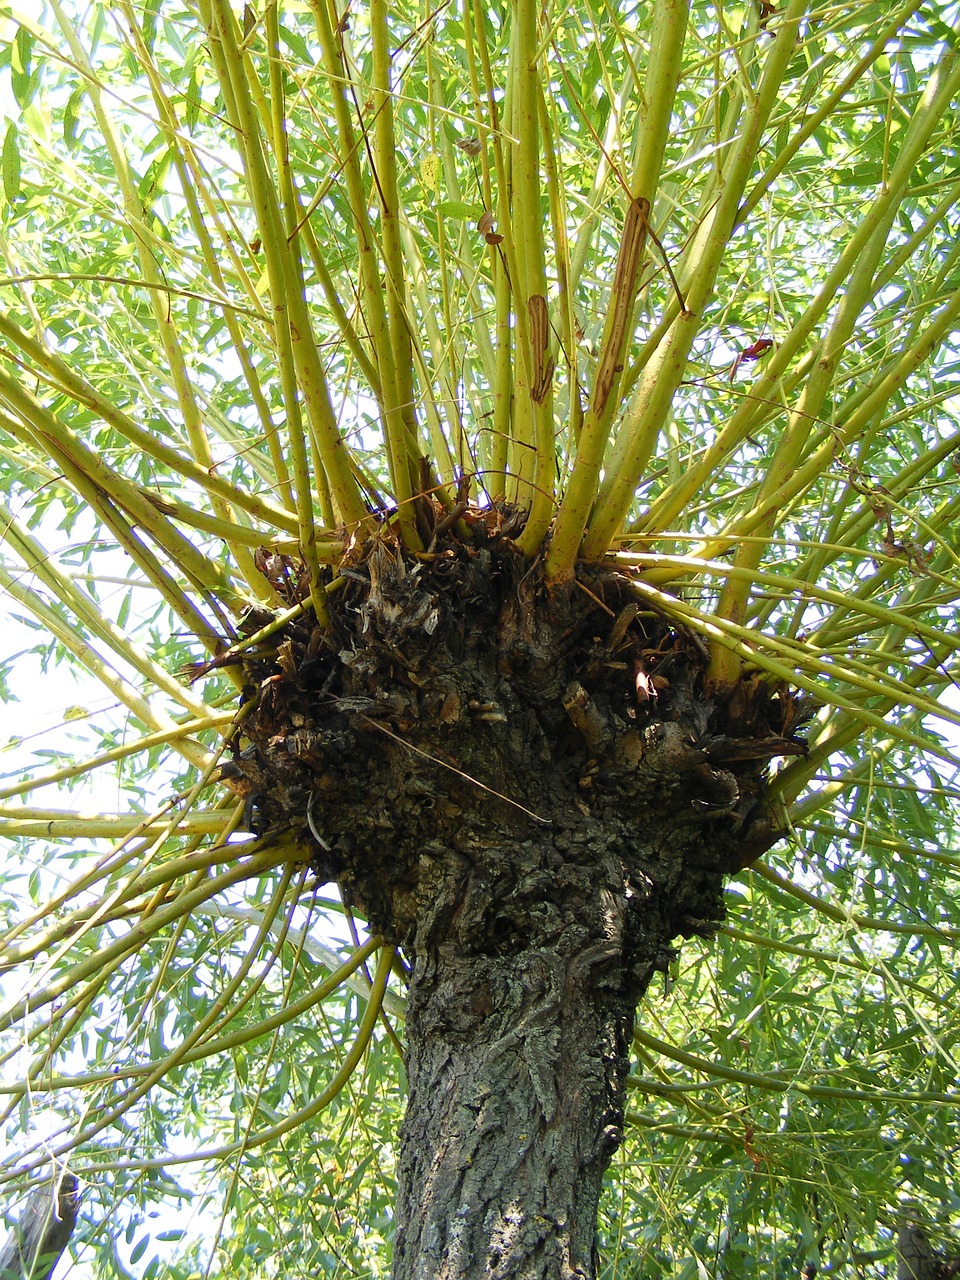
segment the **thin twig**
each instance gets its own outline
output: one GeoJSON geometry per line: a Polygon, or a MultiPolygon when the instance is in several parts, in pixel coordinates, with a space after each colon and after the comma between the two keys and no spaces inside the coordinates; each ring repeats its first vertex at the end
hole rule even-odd
{"type": "Polygon", "coordinates": [[[414,753],[456,774],[460,777],[522,812],[541,825],[552,825],[549,819],[543,818],[521,804],[452,765],[415,746],[371,718],[363,715],[359,717],[369,725],[407,748],[414,753]]]}

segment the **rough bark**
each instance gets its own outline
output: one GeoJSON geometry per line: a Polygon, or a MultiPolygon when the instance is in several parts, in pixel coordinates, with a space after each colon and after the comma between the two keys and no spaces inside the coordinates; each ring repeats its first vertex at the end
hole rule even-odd
{"type": "Polygon", "coordinates": [[[69,1240],[75,1225],[79,1203],[78,1182],[73,1174],[64,1172],[59,1180],[34,1188],[29,1194],[16,1226],[12,1229],[0,1251],[0,1280],[49,1280],[69,1240]]]}
{"type": "MultiPolygon", "coordinates": [[[[469,547],[457,544],[423,562],[408,558],[384,536],[343,566],[351,586],[331,601],[331,625],[323,631],[307,618],[289,629],[275,653],[247,665],[253,707],[243,726],[249,742],[226,771],[265,829],[293,824],[312,849],[316,868],[337,881],[375,928],[404,949],[411,971],[407,1024],[410,1097],[401,1141],[395,1280],[473,1277],[554,1280],[595,1275],[594,1230],[601,1179],[622,1132],[629,1041],[636,1004],[654,973],[667,967],[674,937],[712,933],[722,918],[722,878],[770,846],[778,827],[765,802],[765,769],[771,756],[803,750],[793,733],[802,711],[789,692],[753,680],[722,701],[704,690],[704,646],[656,615],[642,613],[624,580],[596,568],[553,596],[487,524],[469,547]]],[[[296,568],[273,556],[263,566],[292,599],[302,590],[296,568]]]]}
{"type": "MultiPolygon", "coordinates": [[[[478,952],[456,925],[417,952],[410,988],[407,1020],[409,1096],[402,1136],[395,1277],[567,1277],[592,1275],[597,1206],[604,1171],[622,1136],[629,1037],[636,998],[653,969],[666,961],[659,929],[644,938],[636,928],[619,878],[616,854],[587,842],[545,840],[497,850],[533,881],[551,864],[566,882],[565,902],[553,894],[550,942],[534,926],[531,937],[507,953],[478,952]]],[[[459,885],[451,877],[443,886],[444,916],[470,915],[481,887],[473,885],[466,866],[459,885]]],[[[478,918],[492,906],[493,894],[479,906],[478,918]]],[[[505,898],[517,890],[501,885],[505,898]]]]}

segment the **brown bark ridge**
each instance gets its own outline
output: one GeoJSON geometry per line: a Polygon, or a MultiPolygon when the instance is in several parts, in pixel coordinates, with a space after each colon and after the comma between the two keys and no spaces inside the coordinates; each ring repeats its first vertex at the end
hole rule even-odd
{"type": "MultiPolygon", "coordinates": [[[[794,731],[803,711],[789,690],[747,680],[723,703],[705,692],[703,643],[638,605],[626,580],[600,567],[583,567],[575,584],[553,594],[498,534],[502,512],[475,516],[472,544],[453,543],[421,560],[406,555],[386,534],[352,553],[341,567],[349,586],[330,598],[331,625],[323,631],[305,617],[288,628],[274,653],[246,664],[252,706],[227,774],[233,787],[248,796],[260,830],[294,826],[311,850],[316,868],[338,883],[378,932],[402,947],[410,966],[407,1030],[408,1107],[401,1137],[394,1273],[396,1280],[571,1280],[595,1275],[595,1223],[602,1176],[622,1136],[629,1045],[635,1009],[653,974],[669,965],[676,936],[709,935],[721,922],[723,877],[765,851],[780,833],[764,797],[769,758],[804,750],[794,731]]],[[[299,569],[273,556],[264,564],[288,600],[301,591],[299,569]]]]}
{"type": "Polygon", "coordinates": [[[49,1280],[69,1240],[75,1226],[80,1197],[76,1176],[64,1171],[59,1178],[31,1189],[17,1223],[0,1249],[0,1280],[49,1280]]]}

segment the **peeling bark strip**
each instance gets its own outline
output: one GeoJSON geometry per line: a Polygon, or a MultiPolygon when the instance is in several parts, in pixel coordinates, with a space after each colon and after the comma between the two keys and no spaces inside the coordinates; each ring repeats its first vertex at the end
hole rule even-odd
{"type": "Polygon", "coordinates": [[[533,380],[530,394],[532,399],[539,405],[543,402],[552,380],[555,364],[549,353],[549,344],[550,334],[548,309],[546,300],[541,294],[534,294],[528,300],[528,312],[532,353],[534,363],[533,380]]]}
{"type": "MultiPolygon", "coordinates": [[[[245,668],[252,705],[242,724],[249,743],[228,767],[232,786],[246,792],[263,830],[297,830],[319,871],[337,882],[379,933],[404,948],[411,970],[407,1023],[410,1095],[401,1138],[395,1280],[584,1280],[595,1275],[594,1232],[602,1176],[622,1136],[630,1038],[636,1005],[654,973],[669,966],[673,938],[713,932],[721,921],[723,876],[767,848],[779,833],[766,802],[766,764],[772,756],[804,750],[793,733],[802,711],[790,691],[750,679],[724,704],[705,694],[703,645],[637,606],[625,579],[588,565],[569,588],[551,593],[500,532],[514,527],[510,511],[466,512],[473,543],[445,542],[427,561],[408,556],[386,535],[356,550],[339,570],[349,585],[330,599],[330,626],[324,630],[307,615],[289,623],[275,653],[256,656],[245,668]]],[[[291,602],[301,576],[290,566],[291,602]]]]}
{"type": "Polygon", "coordinates": [[[11,1231],[0,1252],[0,1280],[49,1280],[74,1229],[79,1205],[78,1179],[71,1173],[63,1173],[55,1190],[54,1182],[35,1188],[30,1192],[17,1224],[11,1231]]]}
{"type": "Polygon", "coordinates": [[[602,416],[618,374],[622,369],[624,341],[636,298],[636,283],[648,231],[649,200],[635,199],[628,205],[611,294],[612,322],[601,363],[597,373],[592,410],[597,417],[602,416]]]}

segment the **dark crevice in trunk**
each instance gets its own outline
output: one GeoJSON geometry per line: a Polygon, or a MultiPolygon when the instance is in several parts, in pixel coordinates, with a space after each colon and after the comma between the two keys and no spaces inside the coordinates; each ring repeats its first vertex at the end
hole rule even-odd
{"type": "MultiPolygon", "coordinates": [[[[761,854],[780,834],[764,797],[768,759],[804,749],[794,734],[804,708],[788,689],[747,679],[723,702],[705,692],[703,643],[637,606],[625,578],[586,566],[577,582],[551,595],[533,570],[478,520],[475,546],[452,545],[426,561],[408,557],[385,535],[345,561],[346,589],[331,597],[331,625],[323,631],[307,616],[289,626],[272,653],[247,662],[252,708],[242,726],[248,742],[224,772],[267,829],[294,826],[321,873],[335,879],[376,930],[403,948],[412,968],[407,1023],[410,1098],[402,1135],[395,1272],[397,1280],[437,1277],[588,1277],[594,1275],[593,1238],[601,1179],[622,1134],[629,1041],[635,1008],[653,973],[668,966],[675,937],[712,933],[721,921],[723,876],[761,854]]],[[[262,558],[276,585],[299,592],[297,567],[276,556],[262,558]]]]}

